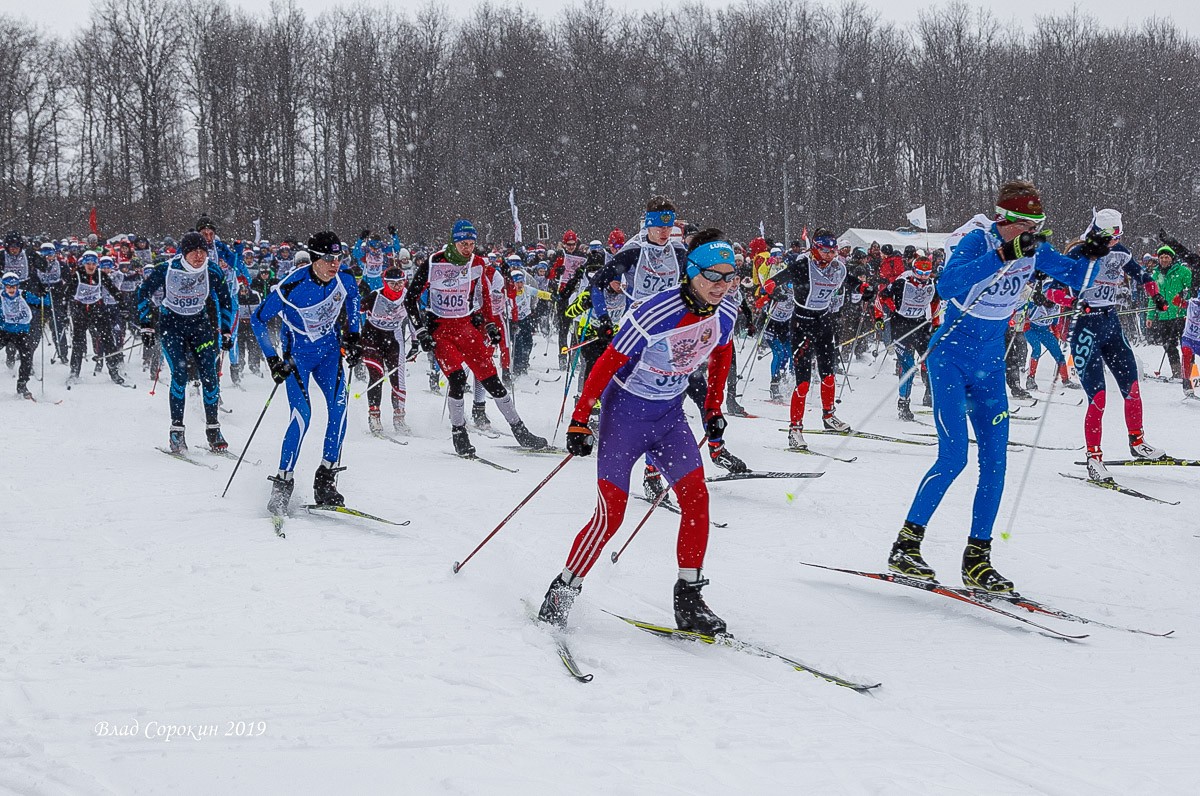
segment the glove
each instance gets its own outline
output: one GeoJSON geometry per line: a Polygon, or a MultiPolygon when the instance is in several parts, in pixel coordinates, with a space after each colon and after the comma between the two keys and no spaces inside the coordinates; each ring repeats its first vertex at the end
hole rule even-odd
{"type": "Polygon", "coordinates": [[[998,251],[1002,261],[1007,263],[1028,256],[1033,256],[1043,239],[1031,232],[1027,231],[1022,233],[1014,239],[1003,244],[998,251]]]}
{"type": "Polygon", "coordinates": [[[364,240],[368,238],[371,234],[371,230],[365,229],[360,231],[359,238],[364,240]]]}
{"type": "Polygon", "coordinates": [[[1043,293],[1039,292],[1035,292],[1032,297],[1034,304],[1040,306],[1047,308],[1051,308],[1055,306],[1053,301],[1052,301],[1043,293]]]}
{"type": "Polygon", "coordinates": [[[582,421],[572,418],[571,424],[566,435],[566,445],[568,452],[576,456],[587,456],[592,453],[595,441],[594,436],[586,420],[582,421]]]}
{"type": "Polygon", "coordinates": [[[503,336],[499,327],[493,323],[488,323],[485,327],[485,333],[490,343],[494,345],[499,344],[502,340],[503,336]]]}
{"type": "Polygon", "coordinates": [[[1178,239],[1168,234],[1164,228],[1160,228],[1158,234],[1160,241],[1174,249],[1178,252],[1179,250],[1184,248],[1178,239]]]}
{"type": "Polygon", "coordinates": [[[360,333],[355,332],[349,332],[344,336],[343,345],[348,366],[353,369],[363,362],[363,350],[360,333]]]}
{"type": "Polygon", "coordinates": [[[1111,237],[1101,234],[1091,233],[1080,247],[1080,253],[1089,259],[1097,259],[1108,254],[1111,237]]]}
{"type": "Polygon", "coordinates": [[[747,334],[751,337],[755,337],[757,334],[757,325],[752,321],[747,322],[747,334]]]}
{"type": "Polygon", "coordinates": [[[1183,293],[1179,293],[1173,298],[1172,303],[1177,307],[1181,308],[1186,308],[1187,304],[1187,300],[1184,298],[1183,293]]]}
{"type": "Polygon", "coordinates": [[[286,361],[277,356],[268,356],[267,362],[271,372],[271,375],[276,384],[281,384],[296,370],[290,361],[286,361]]]}
{"type": "Polygon", "coordinates": [[[148,348],[154,346],[156,331],[154,327],[143,325],[140,330],[143,345],[148,348]]]}
{"type": "Polygon", "coordinates": [[[230,351],[233,347],[232,335],[229,333],[222,333],[221,338],[221,349],[225,351],[230,351]]]}
{"type": "Polygon", "coordinates": [[[860,291],[862,299],[869,302],[873,300],[876,294],[876,289],[868,283],[863,282],[861,285],[860,291]]]}
{"type": "Polygon", "coordinates": [[[600,318],[595,327],[595,331],[599,339],[606,341],[610,341],[614,335],[614,330],[612,321],[610,317],[606,316],[600,318]]]}
{"type": "Polygon", "coordinates": [[[427,328],[420,328],[416,330],[415,339],[418,344],[423,351],[428,352],[433,351],[435,344],[432,334],[427,328]]]}
{"type": "Polygon", "coordinates": [[[705,424],[705,428],[706,434],[710,443],[717,443],[723,441],[723,433],[727,426],[727,422],[723,416],[719,411],[714,411],[706,417],[705,424]]]}
{"type": "Polygon", "coordinates": [[[1158,312],[1166,312],[1169,308],[1169,304],[1161,294],[1157,294],[1152,297],[1155,307],[1158,312]]]}
{"type": "Polygon", "coordinates": [[[393,224],[389,224],[387,227],[388,233],[392,235],[397,235],[397,227],[393,224]]]}

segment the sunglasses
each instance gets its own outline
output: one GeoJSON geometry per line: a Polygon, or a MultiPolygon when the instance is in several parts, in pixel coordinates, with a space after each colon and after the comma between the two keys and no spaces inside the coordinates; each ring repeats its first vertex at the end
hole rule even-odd
{"type": "Polygon", "coordinates": [[[731,283],[737,281],[739,278],[736,271],[724,272],[719,271],[714,268],[701,268],[698,273],[703,276],[707,280],[715,283],[720,282],[731,283]]]}

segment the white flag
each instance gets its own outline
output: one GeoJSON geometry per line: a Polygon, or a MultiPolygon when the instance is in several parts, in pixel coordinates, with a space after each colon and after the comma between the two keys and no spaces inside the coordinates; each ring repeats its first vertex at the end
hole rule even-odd
{"type": "Polygon", "coordinates": [[[254,225],[254,238],[253,242],[256,246],[261,239],[261,219],[255,219],[253,223],[254,225]]]}
{"type": "Polygon", "coordinates": [[[922,205],[907,214],[908,221],[913,226],[923,230],[927,230],[927,221],[926,206],[922,205]]]}
{"type": "Polygon", "coordinates": [[[515,202],[515,187],[510,188],[509,201],[513,220],[514,234],[514,242],[521,243],[523,239],[522,232],[522,228],[518,213],[518,208],[515,202]]]}
{"type": "Polygon", "coordinates": [[[764,222],[760,220],[759,229],[760,233],[760,237],[765,238],[765,229],[764,222]]]}

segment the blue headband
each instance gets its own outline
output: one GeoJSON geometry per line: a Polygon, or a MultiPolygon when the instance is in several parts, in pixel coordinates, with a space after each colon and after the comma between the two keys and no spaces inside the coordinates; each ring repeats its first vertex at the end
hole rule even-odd
{"type": "Polygon", "coordinates": [[[694,279],[702,271],[723,263],[733,266],[735,255],[733,248],[728,242],[719,240],[703,244],[689,253],[687,263],[687,273],[690,279],[694,279]]]}
{"type": "Polygon", "coordinates": [[[664,210],[658,211],[646,211],[644,218],[644,223],[646,228],[657,227],[670,227],[674,226],[676,217],[674,211],[664,210]]]}
{"type": "Polygon", "coordinates": [[[452,240],[456,243],[466,241],[472,241],[477,240],[477,233],[475,228],[469,220],[463,219],[459,219],[454,224],[452,230],[452,240]]]}

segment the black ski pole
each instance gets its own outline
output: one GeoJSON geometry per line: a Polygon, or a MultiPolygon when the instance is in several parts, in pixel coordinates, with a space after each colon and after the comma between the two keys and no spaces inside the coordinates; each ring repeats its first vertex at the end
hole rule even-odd
{"type": "Polygon", "coordinates": [[[224,498],[239,468],[247,453],[253,438],[259,427],[281,383],[276,382],[249,436],[242,452],[237,461],[225,488],[220,496],[224,498]]]}

